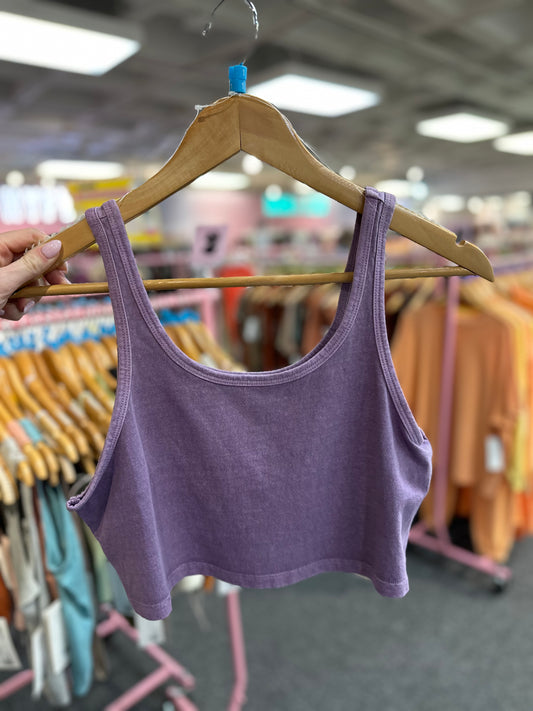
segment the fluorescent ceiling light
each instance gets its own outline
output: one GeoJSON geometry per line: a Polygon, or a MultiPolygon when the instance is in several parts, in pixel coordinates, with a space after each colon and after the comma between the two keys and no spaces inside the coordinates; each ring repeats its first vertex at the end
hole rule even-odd
{"type": "Polygon", "coordinates": [[[0,11],[1,38],[0,45],[0,59],[7,61],[90,75],[102,75],[138,51],[141,45],[137,39],[126,37],[67,24],[9,12],[0,11]]]}
{"type": "Polygon", "coordinates": [[[372,91],[301,75],[294,73],[288,73],[250,87],[249,93],[272,103],[278,107],[284,109],[321,116],[334,117],[354,112],[374,105],[379,102],[379,95],[372,91]]]}
{"type": "Polygon", "coordinates": [[[533,155],[533,131],[528,131],[526,132],[512,134],[496,139],[493,144],[495,149],[499,151],[522,155],[533,155]]]}
{"type": "Polygon", "coordinates": [[[191,183],[189,187],[200,190],[218,190],[222,191],[229,190],[242,190],[250,186],[250,180],[248,176],[239,173],[221,172],[213,172],[201,176],[191,183]]]}
{"type": "Polygon", "coordinates": [[[93,161],[61,160],[47,160],[38,165],[36,171],[40,178],[50,178],[68,180],[104,180],[117,178],[123,174],[125,168],[121,163],[93,161]]]}
{"type": "Polygon", "coordinates": [[[467,143],[491,139],[501,136],[507,132],[509,127],[505,122],[465,112],[456,112],[448,115],[427,119],[419,122],[416,127],[417,132],[424,136],[463,143],[467,143]]]}

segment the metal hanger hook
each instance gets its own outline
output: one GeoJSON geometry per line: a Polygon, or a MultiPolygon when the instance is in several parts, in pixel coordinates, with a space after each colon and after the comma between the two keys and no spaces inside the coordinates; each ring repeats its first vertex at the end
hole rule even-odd
{"type": "MultiPolygon", "coordinates": [[[[259,23],[257,10],[254,4],[251,0],[244,0],[245,3],[249,8],[252,14],[252,18],[254,30],[253,42],[258,39],[259,27],[259,23]]],[[[220,0],[211,13],[210,18],[200,34],[205,38],[212,28],[214,21],[213,19],[215,14],[218,9],[226,0],[220,0]]],[[[240,64],[245,64],[247,60],[249,52],[248,52],[240,64]]]]}

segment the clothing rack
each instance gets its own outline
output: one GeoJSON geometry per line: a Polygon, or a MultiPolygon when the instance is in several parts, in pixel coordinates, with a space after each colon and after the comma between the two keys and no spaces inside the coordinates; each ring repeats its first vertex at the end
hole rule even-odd
{"type": "MultiPolygon", "coordinates": [[[[194,689],[195,679],[179,662],[157,645],[151,644],[140,650],[158,663],[158,667],[105,707],[104,711],[127,711],[162,685],[174,679],[180,686],[167,686],[165,690],[167,697],[178,711],[198,711],[196,707],[184,693],[194,689]]],[[[113,316],[111,303],[100,303],[77,305],[68,297],[63,297],[57,301],[69,304],[61,308],[45,310],[27,315],[22,321],[16,322],[0,320],[0,341],[4,334],[66,321],[70,322],[113,316]]],[[[227,617],[234,671],[234,683],[227,711],[240,711],[246,700],[247,670],[239,593],[237,589],[226,594],[227,617]]],[[[215,305],[220,293],[206,290],[199,290],[194,293],[175,293],[151,298],[152,306],[156,309],[196,306],[200,309],[202,318],[207,328],[215,335],[215,305]]],[[[106,618],[96,626],[96,634],[103,639],[118,630],[134,642],[138,642],[138,633],[122,615],[107,604],[101,608],[106,618]]],[[[16,673],[0,684],[0,702],[32,683],[35,674],[30,668],[16,673]]]]}
{"type": "MultiPolygon", "coordinates": [[[[510,567],[499,564],[485,556],[474,553],[452,543],[446,523],[446,500],[453,397],[453,388],[455,369],[455,351],[457,328],[457,311],[459,304],[460,278],[455,276],[447,280],[445,325],[444,332],[444,348],[440,392],[439,425],[438,435],[439,447],[434,475],[435,485],[433,507],[435,533],[431,534],[424,522],[419,522],[412,527],[409,538],[410,542],[425,548],[457,562],[491,576],[496,590],[503,590],[513,575],[510,567]]],[[[495,264],[494,271],[496,276],[533,267],[533,258],[528,255],[520,260],[504,258],[495,264]]]]}
{"type": "MultiPolygon", "coordinates": [[[[38,311],[39,309],[27,315],[19,321],[11,321],[0,318],[0,334],[4,331],[13,331],[22,330],[34,326],[38,326],[65,321],[87,319],[113,315],[112,305],[108,302],[76,305],[76,301],[67,296],[57,297],[57,303],[68,304],[65,308],[38,311]]],[[[155,310],[167,308],[179,308],[189,306],[198,306],[202,320],[211,334],[216,335],[216,320],[215,305],[219,298],[219,292],[208,290],[199,290],[194,293],[175,293],[150,297],[152,305],[155,310]]]]}

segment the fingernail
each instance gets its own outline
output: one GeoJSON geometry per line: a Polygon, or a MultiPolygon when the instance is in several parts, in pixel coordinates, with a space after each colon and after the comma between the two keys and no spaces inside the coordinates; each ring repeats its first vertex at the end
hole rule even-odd
{"type": "Polygon", "coordinates": [[[5,315],[5,311],[4,309],[0,309],[0,317],[4,315],[5,315]]]}
{"type": "Polygon", "coordinates": [[[23,310],[24,315],[34,307],[36,302],[34,300],[30,300],[24,307],[23,310]]]}
{"type": "Polygon", "coordinates": [[[62,246],[61,241],[57,240],[53,240],[46,243],[42,248],[42,254],[48,259],[54,257],[58,255],[60,251],[62,246]]]}

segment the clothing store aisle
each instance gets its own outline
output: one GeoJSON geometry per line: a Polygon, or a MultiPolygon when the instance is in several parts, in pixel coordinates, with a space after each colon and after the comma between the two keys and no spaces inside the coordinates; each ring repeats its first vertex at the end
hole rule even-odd
{"type": "MultiPolygon", "coordinates": [[[[280,590],[246,590],[241,594],[250,679],[246,709],[257,711],[441,711],[467,708],[471,711],[529,711],[533,706],[533,686],[531,682],[532,641],[528,626],[533,580],[533,541],[525,540],[516,544],[511,563],[516,576],[503,594],[491,594],[488,578],[417,549],[410,549],[407,560],[412,591],[402,600],[379,598],[368,582],[343,574],[322,575],[280,590]]],[[[198,686],[193,695],[200,711],[223,711],[227,706],[233,679],[226,628],[225,599],[211,595],[203,598],[210,628],[201,631],[190,609],[187,596],[181,595],[174,599],[174,611],[167,629],[167,648],[195,674],[198,686]]],[[[88,697],[74,701],[76,711],[99,710],[154,667],[122,636],[115,634],[108,643],[110,674],[108,682],[95,684],[88,697]]],[[[34,709],[27,688],[3,704],[3,711],[34,709]]],[[[162,690],[135,707],[145,711],[160,710],[165,699],[162,690]]],[[[50,708],[41,700],[40,709],[50,708]]]]}

